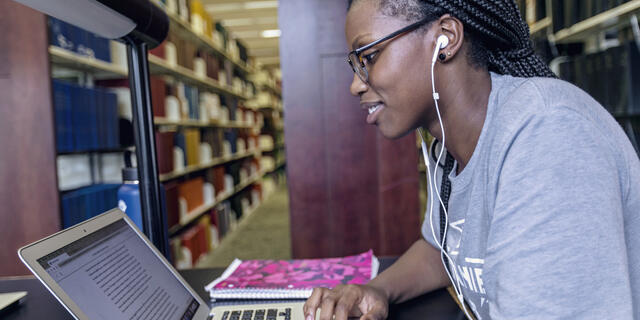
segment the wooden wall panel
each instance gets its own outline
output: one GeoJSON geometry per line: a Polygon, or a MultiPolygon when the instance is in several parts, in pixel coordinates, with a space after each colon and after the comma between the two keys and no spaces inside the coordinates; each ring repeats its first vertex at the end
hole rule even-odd
{"type": "Polygon", "coordinates": [[[379,255],[399,255],[419,237],[418,161],[414,134],[396,141],[387,140],[378,133],[376,128],[365,124],[366,112],[360,108],[358,98],[350,96],[349,89],[353,74],[346,62],[347,49],[344,33],[346,2],[341,0],[282,0],[279,4],[279,23],[282,33],[280,41],[281,63],[283,78],[283,97],[285,109],[285,131],[293,257],[298,258],[337,256],[356,253],[372,248],[379,255]]]}
{"type": "Polygon", "coordinates": [[[53,110],[52,106],[46,20],[44,15],[12,1],[0,1],[0,33],[2,37],[0,49],[0,119],[0,239],[0,276],[30,274],[19,260],[16,252],[19,247],[60,230],[60,219],[56,175],[53,110]]]}

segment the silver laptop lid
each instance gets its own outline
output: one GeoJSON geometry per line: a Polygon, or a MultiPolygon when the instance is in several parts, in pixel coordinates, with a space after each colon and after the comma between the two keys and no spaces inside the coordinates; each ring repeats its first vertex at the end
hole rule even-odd
{"type": "Polygon", "coordinates": [[[158,319],[177,320],[206,319],[209,311],[207,306],[192,288],[191,289],[170,264],[120,210],[115,209],[99,216],[20,249],[19,254],[22,260],[29,268],[70,312],[78,319],[158,319]]]}

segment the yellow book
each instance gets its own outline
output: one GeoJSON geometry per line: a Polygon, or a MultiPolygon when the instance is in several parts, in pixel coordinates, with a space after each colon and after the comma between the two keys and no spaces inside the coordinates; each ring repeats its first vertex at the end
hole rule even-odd
{"type": "Polygon", "coordinates": [[[197,129],[186,129],[184,134],[185,136],[186,151],[187,159],[187,165],[190,166],[199,164],[200,158],[199,150],[200,146],[200,131],[197,129]]]}

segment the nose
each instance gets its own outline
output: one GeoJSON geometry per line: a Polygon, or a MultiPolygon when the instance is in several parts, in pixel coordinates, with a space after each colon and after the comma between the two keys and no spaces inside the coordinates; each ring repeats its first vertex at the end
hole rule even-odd
{"type": "Polygon", "coordinates": [[[368,88],[368,84],[362,81],[358,75],[354,73],[352,82],[350,86],[350,90],[351,94],[355,96],[359,96],[366,92],[368,88]]]}

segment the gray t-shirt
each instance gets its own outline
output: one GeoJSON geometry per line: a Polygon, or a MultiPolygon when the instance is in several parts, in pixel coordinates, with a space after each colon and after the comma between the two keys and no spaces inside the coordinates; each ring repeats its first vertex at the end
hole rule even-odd
{"type": "MultiPolygon", "coordinates": [[[[451,265],[460,281],[465,300],[479,319],[640,319],[640,161],[628,138],[613,117],[591,97],[573,85],[560,80],[544,78],[520,78],[491,74],[492,86],[485,123],[471,159],[459,176],[454,168],[450,176],[452,187],[450,196],[447,247],[452,259],[451,265]]],[[[423,238],[435,246],[429,220],[429,202],[422,230],[423,238]]],[[[434,234],[439,238],[439,206],[435,202],[433,212],[434,234]]],[[[440,188],[440,176],[435,183],[440,188]]]]}

